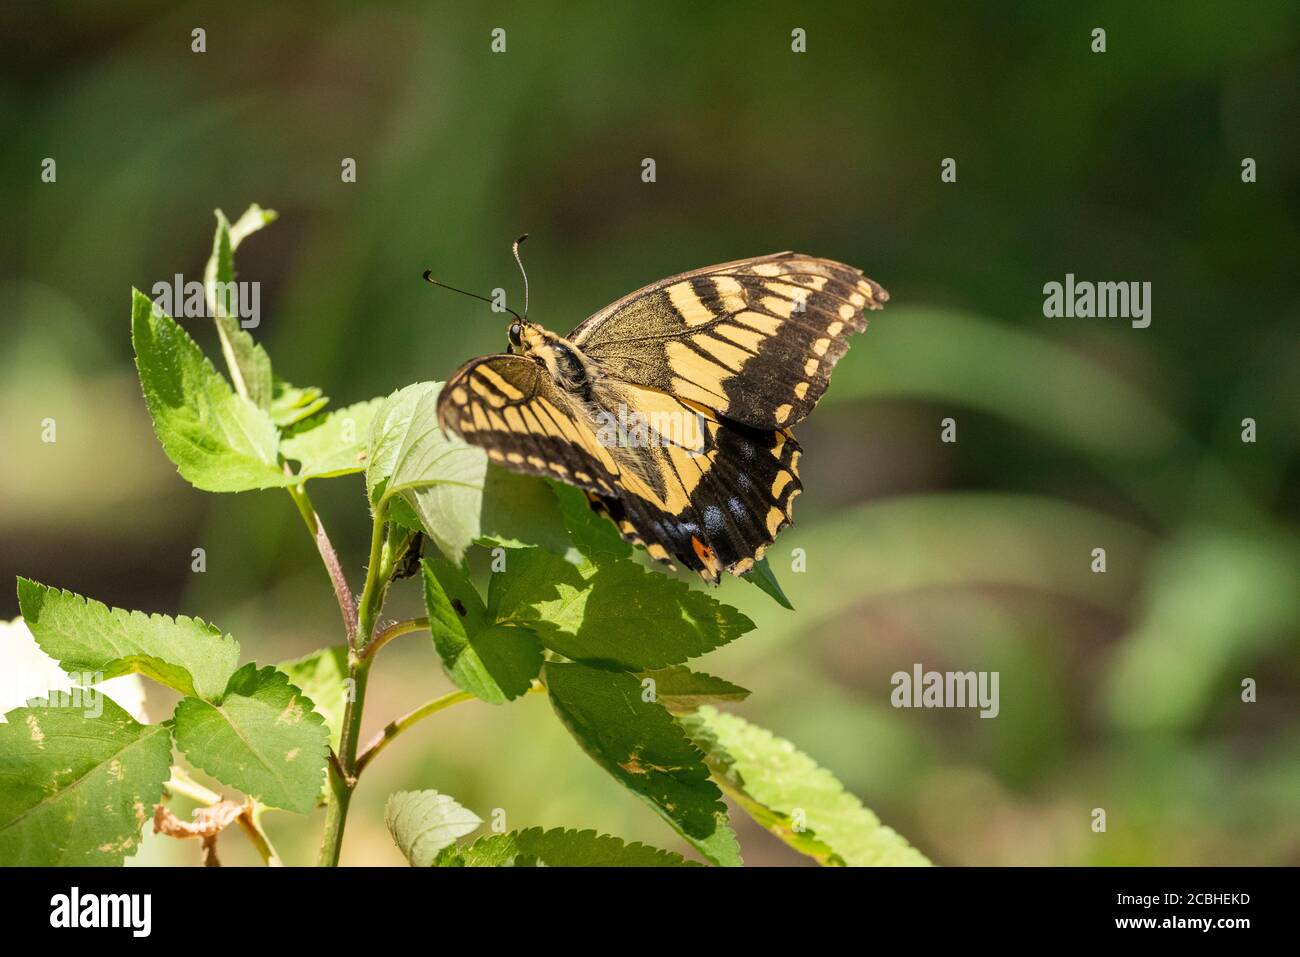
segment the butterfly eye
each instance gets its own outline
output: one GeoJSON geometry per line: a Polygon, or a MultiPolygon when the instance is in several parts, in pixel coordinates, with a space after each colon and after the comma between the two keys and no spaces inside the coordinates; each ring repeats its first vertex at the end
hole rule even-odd
{"type": "Polygon", "coordinates": [[[517,322],[511,324],[508,330],[508,338],[510,346],[514,349],[520,349],[522,346],[522,325],[517,322]]]}

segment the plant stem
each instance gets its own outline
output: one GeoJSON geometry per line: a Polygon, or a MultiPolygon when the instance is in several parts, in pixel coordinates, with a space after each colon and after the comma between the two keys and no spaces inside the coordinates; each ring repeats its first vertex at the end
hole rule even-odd
{"type": "Polygon", "coordinates": [[[388,724],[370,743],[363,751],[358,759],[356,769],[358,774],[397,736],[422,719],[460,702],[471,700],[475,697],[467,691],[452,692],[430,701],[388,724]]]}
{"type": "MultiPolygon", "coordinates": [[[[325,832],[320,852],[320,863],[337,866],[345,821],[355,780],[354,764],[365,690],[369,671],[369,662],[360,658],[358,652],[368,641],[381,607],[392,568],[390,559],[385,566],[382,508],[375,515],[370,558],[361,607],[357,605],[336,551],[307,493],[305,483],[286,487],[316,545],[329,577],[344,621],[349,653],[349,676],[353,681],[353,693],[346,703],[341,755],[326,764],[331,790],[325,832]]],[[[238,819],[268,865],[277,866],[281,863],[260,825],[261,805],[255,805],[238,819]]],[[[249,398],[248,389],[237,361],[226,325],[218,320],[216,325],[224,357],[236,392],[245,399],[249,398]]],[[[219,800],[219,797],[186,777],[185,781],[219,800]]],[[[282,462],[285,474],[293,474],[287,462],[282,462]]]]}
{"type": "Polygon", "coordinates": [[[173,796],[181,796],[203,806],[211,806],[222,801],[221,795],[195,781],[181,768],[175,766],[171,767],[171,776],[164,786],[165,792],[173,796]]]}
{"type": "MultiPolygon", "coordinates": [[[[316,544],[332,583],[345,624],[349,645],[353,643],[355,635],[356,609],[352,594],[336,552],[309,498],[304,484],[286,487],[316,544]]],[[[234,388],[238,395],[251,401],[247,386],[236,358],[226,325],[218,318],[215,322],[223,354],[234,388]]],[[[224,317],[226,313],[223,303],[210,298],[210,302],[219,316],[224,317]]],[[[286,474],[293,474],[287,462],[282,465],[286,474]]]]}
{"type": "Polygon", "coordinates": [[[372,641],[368,643],[362,653],[362,658],[371,658],[386,644],[393,639],[405,634],[429,628],[429,619],[425,617],[397,621],[377,633],[372,641]]]}
{"type": "Polygon", "coordinates": [[[356,626],[349,653],[349,676],[352,681],[352,692],[345,705],[337,767],[332,761],[329,767],[331,794],[318,862],[322,866],[338,866],[348,810],[357,775],[357,747],[371,660],[362,654],[369,643],[380,611],[392,571],[393,557],[390,541],[386,535],[382,508],[374,517],[367,575],[357,613],[356,626]]]}
{"type": "Polygon", "coordinates": [[[357,612],[357,629],[356,651],[361,652],[370,640],[375,623],[382,606],[382,600],[392,569],[387,547],[388,541],[385,535],[385,524],[381,512],[374,517],[366,578],[357,612]]]}
{"type": "Polygon", "coordinates": [[[353,595],[340,561],[327,533],[308,496],[305,485],[286,487],[314,540],[331,581],[344,622],[349,648],[355,644],[357,621],[357,610],[353,595]]]}
{"type": "Polygon", "coordinates": [[[250,810],[241,815],[237,820],[262,858],[267,867],[282,867],[282,862],[261,825],[261,814],[266,810],[265,806],[255,803],[250,810]]]}

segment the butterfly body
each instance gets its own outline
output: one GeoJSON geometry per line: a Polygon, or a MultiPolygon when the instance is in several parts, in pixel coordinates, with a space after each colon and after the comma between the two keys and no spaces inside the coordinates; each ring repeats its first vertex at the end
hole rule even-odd
{"type": "Polygon", "coordinates": [[[790,519],[791,502],[801,489],[798,473],[799,448],[788,428],[808,415],[828,385],[831,368],[847,349],[847,335],[865,328],[864,311],[879,308],[889,295],[851,266],[792,253],[782,253],[695,270],[645,287],[590,317],[565,338],[522,319],[508,327],[508,352],[469,361],[447,382],[439,402],[439,424],[486,450],[491,460],[513,470],[557,479],[585,489],[594,509],[614,521],[622,535],[662,562],[678,561],[715,583],[723,570],[745,574],[790,519]]]}

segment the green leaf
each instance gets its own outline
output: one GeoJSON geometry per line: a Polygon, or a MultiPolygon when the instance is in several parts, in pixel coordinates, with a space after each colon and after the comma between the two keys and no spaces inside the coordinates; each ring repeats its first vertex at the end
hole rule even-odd
{"type": "Polygon", "coordinates": [[[559,506],[562,517],[575,546],[588,560],[598,564],[603,560],[631,558],[633,551],[632,545],[623,539],[612,522],[592,510],[585,493],[580,489],[551,481],[550,486],[559,506]]]}
{"type": "Polygon", "coordinates": [[[643,688],[647,679],[653,680],[655,699],[673,714],[692,712],[703,704],[726,701],[735,702],[744,700],[750,695],[750,691],[720,678],[700,672],[695,672],[683,666],[672,666],[668,668],[644,672],[639,675],[643,688]]]}
{"type": "Polygon", "coordinates": [[[856,866],[924,866],[930,862],[847,791],[834,776],[788,742],[736,716],[706,706],[680,721],[695,742],[706,750],[714,778],[745,811],[789,846],[823,863],[856,866]]]}
{"type": "Polygon", "coordinates": [[[531,630],[517,626],[496,624],[489,616],[476,590],[460,569],[446,561],[425,559],[422,563],[425,599],[434,644],[446,671],[456,686],[489,703],[500,704],[524,694],[540,671],[543,657],[542,644],[531,630]]]}
{"type": "Polygon", "coordinates": [[[626,844],[617,837],[597,834],[594,830],[577,831],[558,828],[543,832],[540,827],[484,837],[467,846],[447,846],[436,856],[435,866],[468,867],[512,867],[535,866],[566,867],[676,867],[696,865],[677,854],[638,843],[626,844]]]}
{"type": "Polygon", "coordinates": [[[280,452],[284,457],[301,463],[296,477],[301,481],[313,478],[333,477],[365,471],[371,423],[384,399],[374,399],[311,418],[296,425],[281,439],[280,452]]]}
{"type": "Polygon", "coordinates": [[[290,682],[312,701],[315,711],[322,716],[329,731],[330,744],[337,752],[341,739],[343,717],[348,695],[348,648],[341,645],[321,649],[300,658],[280,663],[275,667],[287,676],[290,682]]]}
{"type": "Polygon", "coordinates": [[[493,573],[488,584],[488,611],[494,620],[533,623],[542,617],[532,606],[537,602],[552,599],[559,595],[562,584],[565,594],[585,595],[588,585],[579,568],[556,554],[539,548],[505,549],[503,557],[504,569],[493,573]]]}
{"type": "Polygon", "coordinates": [[[268,805],[302,813],[311,810],[322,785],[329,734],[322,716],[313,709],[313,704],[280,670],[248,664],[235,673],[219,705],[187,697],[178,704],[173,719],[177,744],[192,764],[223,782],[268,805]]]}
{"type": "Polygon", "coordinates": [[[187,695],[218,701],[238,663],[240,644],[211,625],[182,615],[175,618],[119,609],[20,577],[17,590],[21,614],[41,649],[70,673],[102,674],[105,679],[136,672],[187,695]]]}
{"type": "Polygon", "coordinates": [[[643,701],[640,681],[633,675],[575,664],[548,662],[545,667],[545,678],[553,708],[584,751],[617,780],[648,803],[712,863],[738,867],[743,861],[720,793],[703,762],[704,756],[661,704],[643,701]]]}
{"type": "Polygon", "coordinates": [[[385,821],[394,841],[412,866],[427,867],[432,865],[439,851],[477,829],[482,823],[481,819],[448,796],[433,790],[394,792],[387,802],[385,821]]]}
{"type": "Polygon", "coordinates": [[[785,594],[771,569],[765,556],[756,562],[751,570],[742,576],[743,580],[753,585],[773,598],[778,604],[787,609],[793,611],[794,607],[785,594]]]}
{"type": "Polygon", "coordinates": [[[508,550],[505,571],[490,582],[489,603],[498,620],[511,620],[534,628],[546,646],[573,660],[612,665],[632,671],[660,668],[702,655],[753,629],[753,623],[739,611],[689,587],[686,583],[649,570],[629,560],[613,560],[580,569],[540,549],[508,550]]]}
{"type": "Polygon", "coordinates": [[[278,464],[278,431],[264,411],[233,391],[225,379],[216,371],[193,340],[174,320],[157,310],[145,294],[133,290],[132,336],[140,379],[158,440],[181,475],[195,487],[212,492],[230,492],[284,486],[295,482],[278,464]]]}
{"type": "Polygon", "coordinates": [[[417,383],[391,395],[376,413],[372,425],[366,474],[371,505],[377,515],[398,498],[416,515],[422,529],[448,558],[459,563],[466,549],[481,533],[480,518],[487,460],[483,451],[443,432],[437,423],[436,406],[442,383],[417,383]]]}
{"type": "Polygon", "coordinates": [[[514,473],[489,462],[486,469],[478,543],[511,547],[539,546],[561,555],[566,554],[571,548],[566,524],[547,481],[540,478],[514,473]]]}
{"type": "Polygon", "coordinates": [[[273,400],[274,386],[270,357],[242,326],[235,312],[231,286],[235,278],[233,253],[245,237],[277,218],[275,211],[263,210],[254,203],[232,227],[221,210],[216,210],[217,225],[212,252],[204,272],[204,284],[209,313],[214,317],[232,375],[243,381],[250,401],[262,408],[268,408],[273,400]]]}
{"type": "Polygon", "coordinates": [[[314,387],[299,388],[274,376],[272,397],[268,412],[274,424],[282,429],[314,415],[328,405],[329,399],[324,396],[321,389],[314,387]]]}
{"type": "Polygon", "coordinates": [[[99,715],[87,716],[82,709],[43,706],[46,701],[10,711],[0,729],[0,861],[11,866],[119,865],[139,848],[141,826],[151,818],[170,772],[172,740],[165,725],[140,725],[108,697],[98,693],[99,715]]]}

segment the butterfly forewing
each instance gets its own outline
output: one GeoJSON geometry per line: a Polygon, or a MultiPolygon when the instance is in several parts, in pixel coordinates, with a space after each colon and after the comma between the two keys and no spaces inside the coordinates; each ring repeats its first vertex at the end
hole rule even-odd
{"type": "Polygon", "coordinates": [[[853,268],[833,261],[787,252],[698,270],[648,286],[601,311],[575,329],[570,339],[614,378],[647,385],[709,407],[728,418],[756,428],[773,429],[795,424],[808,416],[828,386],[832,368],[848,348],[848,335],[866,328],[865,311],[881,308],[889,293],[853,268]]]}
{"type": "Polygon", "coordinates": [[[445,385],[438,402],[439,425],[453,431],[472,444],[483,447],[492,461],[516,471],[554,478],[600,494],[617,495],[617,466],[594,432],[585,415],[575,415],[569,397],[554,384],[543,366],[526,357],[504,354],[479,358],[465,364],[445,385]]]}

